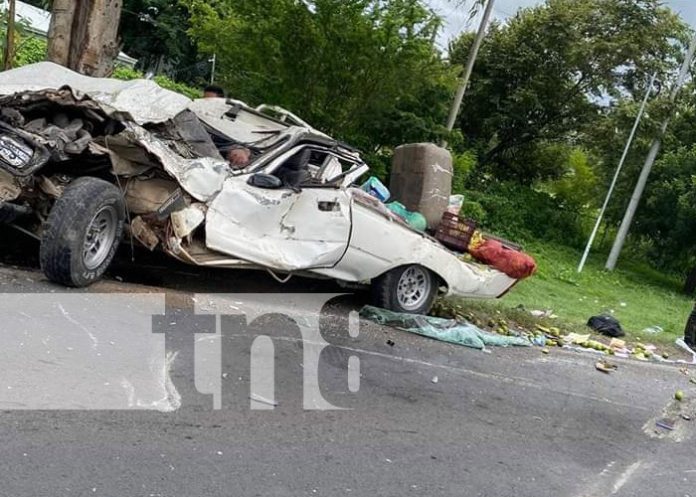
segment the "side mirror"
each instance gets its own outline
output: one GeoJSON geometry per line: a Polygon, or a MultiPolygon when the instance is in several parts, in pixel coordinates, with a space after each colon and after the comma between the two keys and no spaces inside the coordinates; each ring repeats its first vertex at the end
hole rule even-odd
{"type": "Polygon", "coordinates": [[[251,176],[247,182],[250,185],[258,188],[269,189],[278,189],[282,188],[283,184],[281,180],[276,176],[264,173],[256,173],[251,176]]]}

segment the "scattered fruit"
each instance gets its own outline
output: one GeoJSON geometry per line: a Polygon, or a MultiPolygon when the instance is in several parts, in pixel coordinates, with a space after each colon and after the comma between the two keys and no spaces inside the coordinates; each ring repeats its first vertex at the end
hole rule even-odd
{"type": "Polygon", "coordinates": [[[678,390],[675,392],[674,399],[680,402],[684,399],[684,392],[681,390],[678,390]]]}

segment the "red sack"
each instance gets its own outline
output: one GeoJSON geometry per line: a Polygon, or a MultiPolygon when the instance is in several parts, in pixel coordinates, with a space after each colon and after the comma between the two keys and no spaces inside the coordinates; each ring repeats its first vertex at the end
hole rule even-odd
{"type": "Polygon", "coordinates": [[[537,268],[537,265],[532,257],[524,253],[504,247],[501,243],[495,240],[487,240],[477,247],[470,250],[471,255],[480,262],[489,265],[510,277],[516,279],[521,279],[526,278],[534,274],[537,268]]]}

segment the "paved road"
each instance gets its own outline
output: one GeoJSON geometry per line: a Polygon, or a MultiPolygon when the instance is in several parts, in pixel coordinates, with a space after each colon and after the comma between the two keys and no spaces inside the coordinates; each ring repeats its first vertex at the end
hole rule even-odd
{"type": "MultiPolygon", "coordinates": [[[[304,495],[550,497],[641,496],[696,496],[696,466],[693,435],[695,424],[668,412],[667,417],[678,419],[676,429],[656,436],[653,423],[674,407],[673,394],[677,387],[696,397],[685,376],[673,367],[623,362],[611,377],[594,371],[592,357],[556,350],[546,357],[536,349],[498,349],[485,353],[436,342],[362,322],[357,335],[348,313],[361,303],[359,297],[339,297],[323,309],[320,338],[304,336],[283,316],[263,315],[249,327],[233,318],[207,319],[207,313],[254,315],[268,313],[262,295],[198,295],[113,281],[101,283],[86,292],[66,291],[45,282],[39,272],[0,266],[2,300],[0,402],[0,496],[300,496],[304,495]],[[260,380],[252,389],[257,395],[250,400],[250,360],[263,356],[263,347],[249,351],[254,337],[268,335],[275,346],[275,392],[260,380]],[[308,349],[320,347],[322,338],[328,343],[318,362],[319,394],[303,382],[303,374],[311,365],[308,349]],[[346,410],[308,410],[318,399],[346,410]],[[150,314],[167,313],[155,320],[156,334],[148,330],[150,314]],[[359,389],[355,383],[355,358],[359,358],[359,389]]],[[[272,301],[278,311],[311,319],[311,303],[298,296],[278,294],[272,301]]],[[[281,288],[257,276],[234,284],[236,290],[275,292],[281,288]]],[[[201,293],[220,288],[195,272],[189,284],[201,293]]],[[[696,407],[687,401],[676,408],[694,415],[696,407]]],[[[309,284],[298,281],[292,291],[299,292],[309,284]]]]}

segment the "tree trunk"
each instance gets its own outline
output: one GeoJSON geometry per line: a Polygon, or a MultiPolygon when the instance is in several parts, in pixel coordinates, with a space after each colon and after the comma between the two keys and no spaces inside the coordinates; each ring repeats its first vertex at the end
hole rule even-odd
{"type": "Polygon", "coordinates": [[[6,38],[5,45],[3,65],[4,65],[4,70],[8,70],[12,68],[12,66],[15,54],[15,10],[16,4],[15,0],[9,0],[9,6],[7,16],[6,38]]]}
{"type": "Polygon", "coordinates": [[[48,34],[48,44],[47,59],[61,65],[68,66],[71,41],[72,26],[77,2],[73,0],[54,0],[53,4],[51,21],[48,34]]]}
{"type": "Polygon", "coordinates": [[[98,77],[108,76],[112,73],[114,62],[119,53],[118,30],[123,0],[54,0],[53,12],[49,34],[49,46],[48,55],[50,60],[86,75],[98,77]]]}

